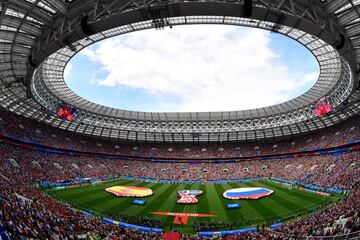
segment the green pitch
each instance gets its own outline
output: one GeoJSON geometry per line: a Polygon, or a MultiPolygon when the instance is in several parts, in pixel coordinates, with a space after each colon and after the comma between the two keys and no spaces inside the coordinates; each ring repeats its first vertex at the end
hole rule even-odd
{"type": "MultiPolygon", "coordinates": [[[[71,204],[77,208],[99,214],[105,217],[106,212],[113,211],[122,211],[130,215],[154,216],[149,212],[180,212],[193,213],[214,214],[218,216],[207,218],[189,218],[189,222],[184,226],[182,230],[189,233],[193,232],[192,223],[194,220],[201,221],[222,221],[227,222],[240,221],[236,226],[238,228],[246,227],[251,225],[254,226],[258,223],[270,223],[306,212],[312,209],[322,207],[339,199],[339,196],[334,196],[326,197],[295,189],[288,189],[278,184],[271,182],[263,181],[235,184],[199,185],[184,185],[137,182],[127,180],[119,180],[95,186],[85,186],[71,189],[59,190],[46,190],[48,194],[60,200],[71,204]],[[147,202],[144,206],[132,205],[133,198],[117,197],[109,193],[105,192],[105,188],[116,185],[129,185],[150,188],[155,192],[152,196],[144,198],[147,202]],[[230,200],[223,198],[222,193],[227,190],[240,187],[262,187],[270,189],[274,191],[273,195],[257,200],[230,200]],[[196,189],[201,190],[205,193],[197,197],[199,201],[198,204],[190,205],[179,204],[175,202],[178,198],[177,191],[183,189],[196,189]],[[226,203],[238,202],[242,205],[240,209],[226,209],[226,203]],[[243,219],[247,219],[247,221],[241,221],[243,219]]],[[[155,215],[163,219],[165,229],[170,227],[180,229],[180,226],[172,224],[174,217],[161,216],[155,215]]]]}

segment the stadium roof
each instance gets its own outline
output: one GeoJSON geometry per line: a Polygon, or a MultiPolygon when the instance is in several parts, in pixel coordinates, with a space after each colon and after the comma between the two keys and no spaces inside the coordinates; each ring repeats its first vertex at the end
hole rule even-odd
{"type": "Polygon", "coordinates": [[[214,2],[210,1],[142,1],[79,0],[73,1],[63,0],[4,0],[0,7],[0,78],[1,82],[0,105],[13,112],[65,129],[84,134],[116,139],[155,141],[234,141],[282,138],[312,131],[333,125],[358,113],[360,109],[359,96],[360,28],[360,1],[344,0],[319,1],[301,0],[247,0],[214,2]],[[89,101],[73,93],[66,85],[63,78],[64,67],[71,57],[86,46],[106,38],[142,29],[167,27],[194,23],[199,24],[226,24],[261,28],[280,33],[292,38],[304,45],[314,54],[320,64],[320,77],[314,86],[301,96],[290,101],[269,107],[241,111],[219,112],[169,113],[136,112],[106,107],[89,101]],[[324,95],[335,109],[331,114],[322,118],[315,117],[314,104],[324,95]],[[74,106],[78,112],[74,122],[56,117],[56,110],[64,103],[74,106]]]}

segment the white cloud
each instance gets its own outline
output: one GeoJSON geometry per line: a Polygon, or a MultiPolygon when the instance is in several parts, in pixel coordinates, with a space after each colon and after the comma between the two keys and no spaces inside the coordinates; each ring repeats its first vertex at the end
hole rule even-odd
{"type": "Polygon", "coordinates": [[[72,70],[72,64],[69,62],[68,62],[64,70],[64,77],[65,81],[68,81],[68,77],[72,70]]]}
{"type": "MultiPolygon", "coordinates": [[[[281,57],[275,54],[270,47],[270,32],[256,29],[227,26],[207,25],[209,26],[179,26],[161,31],[151,30],[141,31],[110,39],[100,42],[97,47],[86,48],[80,53],[87,56],[93,61],[100,63],[108,74],[104,79],[97,80],[97,84],[108,87],[125,86],[135,89],[141,89],[155,95],[173,95],[182,100],[178,104],[163,102],[158,106],[165,106],[172,111],[217,111],[246,109],[267,106],[288,100],[289,92],[301,88],[306,84],[313,83],[317,78],[318,73],[309,73],[302,75],[290,72],[285,66],[273,63],[281,57]]],[[[162,111],[162,109],[151,109],[151,111],[162,111]]]]}

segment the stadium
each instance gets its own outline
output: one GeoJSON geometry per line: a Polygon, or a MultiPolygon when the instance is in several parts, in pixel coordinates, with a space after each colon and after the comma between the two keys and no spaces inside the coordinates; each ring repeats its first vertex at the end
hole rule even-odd
{"type": "MultiPolygon", "coordinates": [[[[217,1],[55,0],[1,0],[0,6],[0,239],[360,239],[360,0],[259,0],[217,1]],[[215,89],[204,103],[208,105],[225,104],[221,110],[178,110],[172,105],[164,110],[144,110],[128,107],[111,106],[84,96],[72,88],[69,73],[94,85],[112,84],[86,73],[101,56],[103,48],[109,46],[107,52],[114,52],[119,45],[123,53],[105,59],[120,75],[131,71],[131,84],[148,84],[134,78],[147,78],[152,88],[162,89],[169,84],[170,96],[185,91],[182,96],[202,98],[215,78],[224,85],[223,79],[233,75],[249,82],[251,70],[266,80],[237,94],[236,82],[231,82],[227,92],[215,89]],[[294,49],[300,48],[310,56],[318,72],[312,84],[286,99],[271,100],[266,93],[272,88],[290,89],[281,78],[288,78],[298,83],[307,78],[306,73],[276,66],[281,56],[265,47],[272,42],[278,46],[278,50],[288,57],[288,63],[305,69],[308,63],[294,49]],[[202,57],[187,54],[185,49],[204,51],[215,64],[205,70],[193,65],[202,57]],[[251,103],[257,91],[265,104],[242,108],[231,95],[243,95],[242,102],[251,103]],[[203,75],[207,78],[196,88],[180,87],[182,78],[189,76],[192,83],[203,75]],[[170,84],[151,75],[155,71],[166,76],[182,75],[170,84]],[[233,49],[231,45],[236,37],[233,30],[246,35],[233,49]],[[170,59],[186,62],[190,67],[182,69],[170,63],[170,59]],[[232,68],[224,68],[238,60],[238,55],[248,56],[232,68]],[[124,46],[129,43],[139,44],[139,53],[133,58],[134,46],[124,46]],[[163,58],[152,57],[155,49],[160,49],[163,58]],[[182,37],[183,29],[191,29],[189,37],[182,37]],[[176,56],[163,57],[177,47],[176,56]],[[220,39],[218,45],[202,46],[220,39]],[[219,32],[227,38],[212,37],[219,32]],[[152,41],[154,49],[144,49],[152,41]],[[120,55],[127,58],[119,65],[120,55]],[[86,55],[90,61],[78,61],[86,55]],[[172,37],[170,42],[162,34],[172,37]],[[224,54],[219,54],[220,48],[225,49],[224,54]],[[228,110],[227,105],[236,106],[228,110]]],[[[80,88],[91,95],[116,97],[111,90],[92,92],[81,83],[80,88]]],[[[162,100],[160,92],[153,90],[150,96],[162,100]]],[[[91,71],[104,72],[105,65],[91,71]]],[[[140,91],[144,101],[149,101],[140,91]]]]}

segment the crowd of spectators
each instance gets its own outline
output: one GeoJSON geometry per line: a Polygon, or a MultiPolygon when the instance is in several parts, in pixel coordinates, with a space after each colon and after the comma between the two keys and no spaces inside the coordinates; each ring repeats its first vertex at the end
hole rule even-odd
{"type": "MultiPolygon", "coordinates": [[[[32,170],[26,173],[31,178],[32,182],[40,182],[47,181],[55,183],[61,181],[71,180],[75,178],[122,177],[138,177],[177,180],[201,180],[206,182],[207,180],[240,179],[259,177],[275,177],[312,184],[334,188],[338,188],[347,189],[357,182],[360,175],[360,152],[356,151],[344,153],[340,155],[326,155],[298,157],[283,159],[241,161],[234,163],[200,163],[196,164],[188,163],[166,163],[146,161],[120,160],[79,156],[60,155],[23,149],[8,145],[0,145],[0,153],[8,167],[14,168],[14,166],[19,165],[19,171],[28,170],[32,170]]],[[[5,173],[8,170],[0,171],[5,173]]]]}
{"type": "Polygon", "coordinates": [[[348,143],[352,141],[360,139],[360,117],[356,116],[344,122],[330,128],[323,129],[315,134],[310,134],[293,139],[279,142],[261,143],[203,143],[199,142],[191,143],[157,143],[115,142],[93,139],[60,129],[4,111],[0,111],[0,133],[29,141],[50,145],[55,147],[73,149],[94,152],[102,152],[133,156],[150,156],[176,158],[213,158],[232,157],[262,155],[269,154],[291,152],[335,146],[348,143]]]}
{"type": "Polygon", "coordinates": [[[346,197],[336,204],[329,207],[319,212],[313,214],[306,218],[301,219],[284,226],[279,229],[280,232],[303,236],[311,235],[320,236],[330,236],[342,234],[348,234],[354,232],[360,231],[360,200],[360,185],[356,183],[356,186],[353,186],[353,191],[346,197]]]}
{"type": "Polygon", "coordinates": [[[74,211],[68,206],[57,202],[50,198],[35,187],[37,182],[46,179],[51,179],[55,180],[73,177],[73,172],[66,173],[65,169],[58,174],[58,169],[50,164],[46,165],[42,155],[38,153],[20,149],[16,149],[10,146],[1,145],[0,164],[0,224],[6,231],[10,235],[10,239],[102,239],[106,238],[111,239],[162,239],[158,234],[141,232],[129,229],[122,229],[117,226],[103,223],[96,217],[84,217],[82,213],[74,211]]]}
{"type": "MultiPolygon", "coordinates": [[[[304,180],[310,183],[331,187],[339,187],[352,190],[350,195],[339,203],[309,217],[294,222],[280,229],[283,234],[312,235],[330,235],[347,233],[359,230],[359,208],[360,190],[356,184],[360,171],[360,152],[345,153],[339,156],[332,156],[328,155],[286,159],[224,163],[189,164],[185,163],[162,163],[101,159],[89,157],[67,156],[27,150],[9,145],[0,144],[0,201],[1,207],[0,216],[1,224],[15,239],[21,236],[44,239],[79,238],[101,238],[122,239],[121,236],[127,236],[123,239],[138,239],[152,239],[161,238],[161,236],[132,230],[126,230],[107,224],[103,224],[95,217],[85,217],[80,213],[73,211],[67,206],[56,202],[49,198],[35,187],[37,183],[45,181],[53,182],[74,179],[80,176],[88,178],[101,177],[125,177],[131,175],[137,177],[153,177],[165,179],[203,179],[238,179],[256,177],[279,177],[297,181],[304,180]],[[336,223],[340,220],[341,224],[336,223]]],[[[132,219],[121,216],[116,216],[120,219],[126,219],[138,223],[143,219],[132,219]]],[[[161,226],[160,222],[156,221],[156,226],[161,226]]],[[[151,220],[144,219],[151,225],[151,220]]]]}
{"type": "MultiPolygon", "coordinates": [[[[115,225],[102,223],[97,216],[87,217],[65,205],[50,198],[36,187],[39,182],[58,182],[80,178],[115,177],[125,177],[129,176],[162,179],[189,180],[208,180],[239,179],[259,177],[274,177],[334,188],[348,189],[349,194],[339,202],[322,210],[283,226],[276,232],[260,228],[257,232],[234,236],[226,239],[287,239],[291,234],[295,238],[305,235],[319,236],[323,235],[328,236],[351,233],[360,231],[360,188],[359,184],[360,168],[360,152],[356,151],[333,155],[310,156],[281,159],[242,161],[231,163],[203,163],[199,164],[179,163],[165,163],[146,161],[122,160],[53,154],[25,149],[0,143],[0,224],[10,236],[11,239],[132,239],[161,239],[163,235],[119,228],[115,225]]],[[[149,146],[142,144],[125,144],[118,148],[119,143],[104,142],[92,144],[92,140],[31,121],[0,112],[0,129],[3,133],[25,139],[65,148],[128,154],[130,155],[194,157],[214,156],[223,157],[293,151],[337,145],[360,139],[359,117],[350,120],[343,124],[317,134],[286,142],[267,144],[200,144],[198,146],[182,144],[177,145],[165,144],[149,146]]],[[[114,218],[161,227],[161,221],[119,215],[114,218]]],[[[206,239],[201,237],[191,236],[183,239],[206,239]]]]}
{"type": "MultiPolygon", "coordinates": [[[[326,236],[347,235],[353,233],[358,233],[358,237],[360,234],[360,184],[356,184],[349,195],[348,195],[340,201],[322,210],[313,213],[306,217],[302,216],[297,220],[282,226],[274,232],[272,232],[270,236],[283,236],[279,239],[283,239],[286,236],[291,236],[295,239],[310,236],[326,236]]],[[[236,226],[243,224],[243,222],[225,223],[227,222],[210,222],[200,221],[194,223],[194,227],[199,231],[217,231],[220,229],[236,229],[236,226]]],[[[265,224],[263,225],[258,225],[257,228],[262,231],[248,234],[254,237],[256,236],[260,237],[265,229],[265,224]]],[[[253,219],[244,219],[245,223],[255,225],[258,223],[253,219]]]]}

